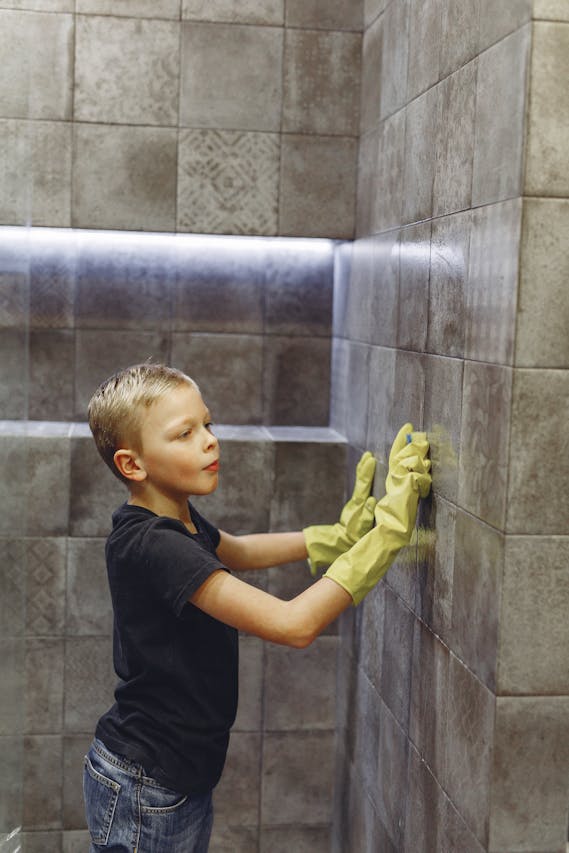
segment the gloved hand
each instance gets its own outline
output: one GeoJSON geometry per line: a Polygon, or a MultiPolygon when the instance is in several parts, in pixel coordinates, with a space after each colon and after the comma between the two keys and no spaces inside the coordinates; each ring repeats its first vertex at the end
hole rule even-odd
{"type": "Polygon", "coordinates": [[[356,542],[372,528],[374,521],[374,510],[377,502],[370,494],[377,461],[369,451],[362,455],[356,469],[356,479],[352,496],[342,510],[339,522],[333,525],[324,525],[307,527],[303,530],[311,573],[315,577],[317,569],[331,565],[337,557],[349,550],[356,542]]]}
{"type": "Polygon", "coordinates": [[[419,498],[427,496],[431,486],[430,461],[426,458],[429,448],[425,433],[414,433],[411,424],[406,424],[398,433],[391,450],[389,472],[386,479],[386,494],[377,504],[375,510],[376,527],[371,530],[348,551],[336,559],[324,576],[333,579],[351,595],[356,606],[385,574],[401,549],[410,542],[415,523],[419,498]],[[408,433],[411,437],[410,443],[406,443],[408,433]]]}

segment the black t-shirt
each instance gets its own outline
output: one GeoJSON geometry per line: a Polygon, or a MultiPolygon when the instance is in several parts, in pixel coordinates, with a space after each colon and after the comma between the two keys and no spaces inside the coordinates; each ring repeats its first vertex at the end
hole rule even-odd
{"type": "Polygon", "coordinates": [[[113,515],[113,528],[106,544],[107,570],[114,612],[113,658],[116,672],[120,680],[115,691],[115,704],[100,718],[95,735],[111,750],[143,765],[145,772],[167,787],[191,796],[208,792],[219,782],[237,707],[238,649],[237,631],[197,609],[188,600],[213,571],[225,568],[215,554],[220,533],[190,505],[191,516],[198,533],[192,535],[181,521],[156,515],[145,508],[124,504],[113,515]]]}

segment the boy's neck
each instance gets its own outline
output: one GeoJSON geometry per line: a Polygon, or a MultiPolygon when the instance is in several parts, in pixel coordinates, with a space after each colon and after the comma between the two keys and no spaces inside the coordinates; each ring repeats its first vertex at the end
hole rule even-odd
{"type": "Polygon", "coordinates": [[[162,494],[141,494],[131,491],[127,504],[142,507],[151,511],[156,515],[166,517],[173,518],[182,522],[192,534],[197,532],[191,517],[187,498],[180,502],[178,502],[162,494]]]}

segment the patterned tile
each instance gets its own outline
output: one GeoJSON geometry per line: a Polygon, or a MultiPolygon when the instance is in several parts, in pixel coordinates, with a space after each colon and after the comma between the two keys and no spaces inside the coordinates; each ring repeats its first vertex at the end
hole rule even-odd
{"type": "Polygon", "coordinates": [[[23,539],[0,538],[0,588],[2,592],[0,599],[0,635],[4,637],[18,635],[23,633],[25,613],[25,545],[23,539]]]}
{"type": "Polygon", "coordinates": [[[64,626],[65,594],[65,539],[42,538],[26,540],[26,557],[27,563],[26,586],[26,634],[31,635],[62,635],[64,626]]]}
{"type": "Polygon", "coordinates": [[[178,229],[184,231],[216,233],[274,235],[277,228],[279,154],[279,138],[277,134],[233,131],[201,130],[187,130],[180,133],[178,201],[178,229]]]}

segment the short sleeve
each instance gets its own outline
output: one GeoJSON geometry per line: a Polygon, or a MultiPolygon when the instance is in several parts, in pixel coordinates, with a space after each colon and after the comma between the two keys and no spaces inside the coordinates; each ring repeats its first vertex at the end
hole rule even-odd
{"type": "Polygon", "coordinates": [[[181,522],[165,517],[158,517],[148,528],[142,540],[141,561],[144,575],[157,598],[171,608],[178,617],[180,615],[186,602],[214,571],[227,569],[218,558],[189,533],[181,522]]]}

